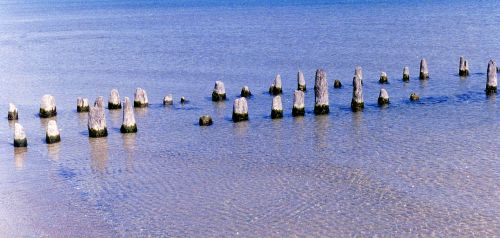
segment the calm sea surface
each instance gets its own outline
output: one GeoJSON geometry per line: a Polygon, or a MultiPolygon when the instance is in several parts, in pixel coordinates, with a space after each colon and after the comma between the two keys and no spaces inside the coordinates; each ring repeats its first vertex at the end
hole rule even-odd
{"type": "Polygon", "coordinates": [[[0,237],[73,237],[77,236],[128,237],[162,236],[183,237],[253,237],[450,236],[498,236],[500,232],[500,124],[499,96],[485,96],[486,65],[489,59],[500,61],[500,1],[418,1],[400,2],[254,1],[235,3],[231,1],[139,2],[0,1],[0,105],[3,121],[0,125],[0,237]],[[106,111],[109,134],[108,138],[88,139],[87,115],[76,113],[76,97],[88,97],[92,103],[98,95],[107,98],[111,89],[117,88],[122,96],[132,97],[135,87],[146,88],[151,105],[148,109],[135,109],[139,133],[128,135],[120,134],[121,111],[106,111]],[[52,94],[56,98],[62,142],[53,146],[44,143],[47,120],[36,116],[42,94],[52,94]],[[328,74],[331,113],[326,116],[313,116],[314,73],[317,68],[324,68],[328,74]],[[290,116],[297,70],[303,70],[309,90],[306,94],[306,116],[298,118],[290,116]],[[19,107],[20,123],[25,127],[29,142],[28,149],[13,149],[13,124],[6,120],[9,101],[19,107]],[[231,121],[232,105],[243,85],[248,85],[254,95],[249,101],[249,122],[235,123],[231,121]],[[271,97],[266,92],[277,73],[282,75],[284,119],[270,119],[271,97]],[[356,65],[363,66],[365,111],[351,113],[352,77],[356,65]],[[224,81],[229,100],[214,104],[209,98],[215,79],[224,81]],[[468,58],[471,75],[465,79],[458,76],[458,61],[460,54],[468,58]],[[425,57],[429,63],[430,80],[418,81],[419,60],[425,57]],[[388,89],[391,104],[383,109],[376,104],[380,88],[388,89]],[[201,114],[211,114],[215,122],[212,127],[198,127],[197,122],[201,114]],[[410,66],[411,81],[403,84],[401,78],[403,66],[410,66]],[[163,95],[173,93],[175,104],[169,107],[162,106],[163,95]],[[388,73],[390,84],[380,85],[378,80],[381,70],[388,73]],[[418,102],[409,102],[410,92],[416,92],[422,99],[418,102]],[[340,79],[345,87],[333,90],[333,79],[340,79]],[[190,104],[180,105],[181,95],[190,100],[190,104]]]}

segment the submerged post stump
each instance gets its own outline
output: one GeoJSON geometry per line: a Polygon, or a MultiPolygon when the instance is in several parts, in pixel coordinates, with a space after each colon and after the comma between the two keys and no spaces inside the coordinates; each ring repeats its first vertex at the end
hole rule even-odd
{"type": "Polygon", "coordinates": [[[403,76],[402,80],[406,82],[410,80],[410,74],[409,67],[407,66],[405,66],[403,70],[403,76]]]}
{"type": "Polygon", "coordinates": [[[280,74],[277,74],[272,85],[271,85],[269,89],[269,93],[273,95],[277,95],[282,93],[282,83],[280,74]]]}
{"type": "Polygon", "coordinates": [[[89,136],[92,137],[105,137],[108,135],[104,110],[104,108],[100,107],[96,105],[96,106],[91,107],[88,114],[88,126],[89,136]]]}
{"type": "Polygon", "coordinates": [[[121,103],[119,94],[118,90],[114,89],[112,89],[110,95],[108,102],[108,109],[112,110],[115,109],[121,109],[121,103]]]}
{"type": "Polygon", "coordinates": [[[170,94],[166,95],[163,99],[163,105],[172,105],[173,103],[173,98],[172,94],[170,94]]]}
{"type": "Polygon", "coordinates": [[[385,89],[381,89],[379,93],[378,102],[379,105],[382,105],[389,104],[389,97],[388,93],[385,89]]]}
{"type": "Polygon", "coordinates": [[[418,101],[420,99],[418,95],[415,93],[411,93],[410,96],[410,101],[418,101]]]}
{"type": "Polygon", "coordinates": [[[250,97],[252,95],[250,90],[248,86],[243,86],[243,88],[241,90],[240,96],[243,97],[250,97]]]}
{"type": "Polygon", "coordinates": [[[342,86],[342,84],[340,80],[335,80],[334,83],[334,88],[341,88],[342,86]]]}
{"type": "Polygon", "coordinates": [[[293,103],[292,116],[301,116],[305,115],[305,105],[304,101],[305,96],[304,92],[299,90],[295,90],[294,94],[293,103]]]}
{"type": "Polygon", "coordinates": [[[18,123],[15,123],[14,128],[14,147],[27,147],[27,145],[28,145],[26,136],[25,131],[22,125],[18,123]]]}
{"type": "Polygon", "coordinates": [[[486,88],[485,90],[487,94],[492,94],[497,92],[497,70],[496,62],[492,60],[490,60],[488,64],[487,73],[487,77],[486,88]]]}
{"type": "Polygon", "coordinates": [[[242,97],[241,98],[235,99],[233,107],[232,121],[236,122],[248,120],[248,106],[246,98],[242,97]]]}
{"type": "Polygon", "coordinates": [[[47,93],[47,95],[43,95],[43,96],[41,99],[39,114],[41,118],[49,118],[57,115],[55,99],[52,95],[48,95],[47,93]]]}
{"type": "Polygon", "coordinates": [[[428,79],[429,77],[427,62],[425,58],[423,58],[420,63],[420,73],[419,78],[422,80],[428,79]]]}
{"type": "Polygon", "coordinates": [[[46,143],[48,144],[57,143],[61,141],[60,133],[58,129],[57,124],[55,120],[50,120],[48,123],[46,131],[46,143]]]}
{"type": "Polygon", "coordinates": [[[213,124],[213,121],[210,115],[202,115],[199,119],[199,125],[202,126],[209,126],[213,124]]]}
{"type": "Polygon", "coordinates": [[[212,94],[212,101],[222,101],[226,100],[226,94],[224,84],[222,81],[216,81],[214,87],[212,94]]]}
{"type": "Polygon", "coordinates": [[[149,105],[147,94],[145,90],[141,88],[137,88],[134,94],[134,107],[148,107],[148,103],[149,105]]]}
{"type": "Polygon", "coordinates": [[[469,74],[468,64],[467,60],[465,60],[464,56],[460,56],[459,74],[459,76],[468,76],[469,74]]]}
{"type": "Polygon", "coordinates": [[[364,107],[364,101],[363,97],[362,84],[361,79],[357,76],[359,75],[355,75],[353,79],[353,91],[351,105],[351,109],[354,111],[359,111],[363,109],[364,107]]]}
{"type": "Polygon", "coordinates": [[[297,76],[297,90],[304,91],[306,91],[306,84],[303,73],[302,71],[298,71],[297,76]]]}
{"type": "Polygon", "coordinates": [[[180,99],[181,104],[184,104],[189,102],[183,95],[180,99]]]}
{"type": "Polygon", "coordinates": [[[314,88],[315,92],[315,102],[314,113],[317,115],[324,114],[328,114],[329,112],[329,103],[328,84],[326,72],[322,69],[317,69],[315,77],[315,84],[314,88]]]}
{"type": "Polygon", "coordinates": [[[121,133],[133,133],[137,132],[137,127],[134,114],[133,108],[129,98],[125,96],[123,106],[123,121],[120,130],[121,133]]]}
{"type": "Polygon", "coordinates": [[[95,101],[94,104],[95,107],[98,107],[104,109],[104,98],[102,96],[98,96],[95,101]]]}
{"type": "Polygon", "coordinates": [[[88,112],[89,110],[89,105],[88,100],[89,99],[85,98],[78,97],[77,100],[77,112],[88,112]]]}
{"type": "Polygon", "coordinates": [[[281,96],[279,95],[277,95],[273,97],[272,103],[271,118],[274,119],[282,118],[283,116],[283,110],[281,96]]]}
{"type": "Polygon", "coordinates": [[[385,72],[381,72],[380,78],[379,79],[379,83],[381,84],[385,84],[389,83],[388,80],[387,73],[385,72]]]}
{"type": "Polygon", "coordinates": [[[18,120],[18,110],[15,106],[14,104],[10,103],[9,102],[8,116],[8,120],[18,120]]]}

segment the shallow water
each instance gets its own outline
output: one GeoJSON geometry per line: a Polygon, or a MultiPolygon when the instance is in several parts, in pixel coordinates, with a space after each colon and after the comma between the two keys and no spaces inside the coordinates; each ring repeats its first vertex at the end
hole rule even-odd
{"type": "Polygon", "coordinates": [[[250,1],[244,4],[211,1],[198,6],[193,2],[147,3],[91,1],[85,4],[59,1],[22,3],[0,2],[0,101],[6,115],[9,101],[19,107],[20,122],[26,129],[30,146],[26,149],[13,149],[13,123],[0,123],[0,236],[136,236],[215,237],[240,235],[245,237],[332,236],[494,236],[500,234],[500,114],[497,95],[487,97],[484,92],[487,61],[500,58],[499,2],[481,1],[408,2],[307,2],[293,1],[285,3],[250,1]],[[139,132],[131,135],[120,135],[121,111],[106,111],[109,133],[108,138],[88,139],[87,115],[76,113],[76,97],[83,96],[92,100],[101,95],[107,98],[112,88],[117,88],[123,96],[133,97],[135,87],[146,88],[151,104],[147,109],[135,109],[139,132]],[[44,144],[46,120],[37,117],[40,97],[47,92],[56,97],[62,142],[54,145],[44,144]],[[314,71],[321,67],[327,71],[330,88],[330,115],[314,116],[312,112],[314,97],[314,71]],[[285,118],[270,120],[271,98],[266,92],[277,72],[283,77],[285,118]],[[304,72],[308,88],[305,117],[291,118],[292,99],[298,69],[304,72]],[[255,95],[249,101],[249,122],[231,123],[232,102],[247,84],[255,95]],[[363,112],[351,113],[352,77],[356,64],[363,67],[365,108],[363,112]],[[224,80],[229,99],[221,103],[210,102],[214,80],[224,80]],[[418,65],[422,56],[428,60],[430,75],[429,81],[418,81],[418,65]],[[465,79],[458,76],[458,59],[461,54],[468,58],[471,75],[465,79]],[[378,90],[383,87],[388,90],[392,103],[387,107],[377,107],[378,90]],[[207,113],[214,117],[214,126],[197,127],[198,116],[207,113]],[[175,105],[163,107],[161,98],[169,93],[174,95],[175,105]],[[410,66],[411,81],[403,84],[401,77],[403,66],[410,66]],[[380,70],[388,73],[390,85],[378,85],[380,70]],[[409,102],[410,92],[417,92],[422,99],[418,102],[409,102]],[[340,79],[345,86],[341,89],[333,89],[333,79],[340,79]],[[178,102],[182,95],[191,102],[182,106],[178,102]]]}

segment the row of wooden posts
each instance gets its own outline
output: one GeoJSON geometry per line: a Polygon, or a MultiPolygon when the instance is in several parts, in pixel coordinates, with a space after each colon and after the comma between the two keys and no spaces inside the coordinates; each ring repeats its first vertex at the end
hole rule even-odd
{"type": "MultiPolygon", "coordinates": [[[[137,88],[134,95],[133,106],[128,97],[125,97],[122,105],[119,94],[116,89],[111,90],[108,102],[108,109],[123,109],[123,121],[120,129],[121,133],[137,133],[137,127],[134,114],[133,107],[147,107],[149,103],[146,91],[141,88],[137,88]]],[[[77,98],[77,112],[88,112],[88,131],[90,137],[104,137],[108,135],[104,107],[104,98],[101,96],[96,99],[93,106],[90,106],[87,98],[77,98]]],[[[329,102],[328,83],[326,73],[323,69],[316,69],[314,89],[315,97],[314,113],[317,115],[329,113],[329,102]]],[[[358,111],[364,109],[363,90],[363,78],[362,69],[358,65],[355,69],[353,80],[353,91],[351,105],[352,111],[358,111]]],[[[305,105],[304,101],[306,86],[303,73],[299,71],[297,75],[297,89],[294,93],[292,116],[305,116],[305,105]]],[[[271,119],[283,118],[283,109],[281,97],[282,89],[281,76],[278,74],[269,89],[269,93],[273,96],[272,102],[271,119]]],[[[246,98],[252,95],[248,86],[244,86],[241,91],[241,97],[234,100],[232,116],[232,120],[236,122],[248,120],[248,106],[246,98]]],[[[57,115],[55,100],[52,95],[44,95],[41,99],[39,114],[40,118],[50,118],[57,115]]],[[[490,60],[487,69],[486,94],[492,94],[497,92],[497,67],[495,61],[490,60]]],[[[61,137],[55,120],[49,120],[46,131],[46,143],[60,143],[61,137]]],[[[24,147],[28,145],[26,136],[23,126],[16,122],[14,128],[14,147],[24,147]]],[[[222,81],[216,81],[212,94],[212,101],[222,101],[227,99],[224,85],[222,81]]],[[[424,80],[429,79],[429,74],[426,60],[422,59],[420,63],[420,70],[419,79],[424,80]]],[[[460,56],[459,76],[469,76],[468,62],[460,56]]],[[[378,104],[383,105],[389,103],[389,95],[385,89],[381,89],[378,98],[378,104]]],[[[18,111],[14,104],[9,103],[8,120],[18,120],[18,111]]],[[[213,121],[210,115],[204,115],[199,118],[199,126],[205,126],[212,125],[213,121]]],[[[164,97],[163,105],[173,105],[173,98],[171,94],[164,97]]],[[[404,67],[402,80],[407,82],[410,78],[408,67],[404,67]]],[[[388,83],[387,74],[383,71],[378,82],[382,83],[388,83]]],[[[410,100],[415,101],[420,99],[417,94],[411,93],[410,100]]],[[[340,80],[335,80],[334,87],[338,88],[342,87],[340,80]]],[[[188,101],[181,96],[181,104],[188,101]]]]}

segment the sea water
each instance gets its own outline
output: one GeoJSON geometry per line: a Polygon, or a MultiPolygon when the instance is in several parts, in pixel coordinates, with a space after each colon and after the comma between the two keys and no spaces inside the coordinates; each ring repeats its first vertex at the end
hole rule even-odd
{"type": "Polygon", "coordinates": [[[0,236],[56,237],[93,236],[251,237],[448,236],[494,236],[500,234],[500,114],[497,95],[485,96],[486,69],[489,59],[500,61],[500,1],[318,1],[203,1],[177,1],[167,2],[145,1],[1,1],[0,7],[0,106],[5,113],[4,123],[0,123],[0,236]],[[106,110],[109,136],[105,138],[88,138],[86,113],[76,113],[76,97],[87,97],[92,104],[97,96],[108,97],[112,88],[118,89],[121,97],[132,97],[136,87],[145,88],[151,106],[135,110],[138,134],[121,134],[119,130],[122,118],[121,110],[106,110]],[[45,94],[55,95],[62,143],[48,145],[44,142],[47,120],[37,117],[40,98],[45,94]],[[330,115],[314,116],[314,73],[320,67],[327,72],[330,96],[330,115]],[[25,127],[29,145],[26,149],[13,148],[13,123],[6,120],[9,101],[19,108],[19,122],[25,127]],[[248,85],[254,95],[249,100],[249,122],[231,122],[232,105],[244,85],[248,85]],[[307,84],[305,117],[293,118],[291,112],[298,69],[303,71],[307,84]],[[266,91],[277,73],[282,76],[284,119],[270,119],[272,98],[266,91]],[[358,65],[363,68],[364,111],[355,113],[350,110],[354,69],[358,65]],[[228,101],[215,103],[210,100],[215,80],[225,82],[228,101]],[[419,63],[423,57],[428,60],[430,80],[418,81],[419,63]],[[459,58],[462,54],[469,61],[470,77],[458,77],[459,58]],[[385,108],[377,105],[378,92],[382,87],[389,92],[391,104],[385,108]],[[211,114],[214,126],[200,128],[196,123],[202,114],[211,114]],[[410,67],[411,80],[405,83],[401,80],[404,65],[410,67]],[[163,107],[162,97],[172,93],[175,105],[163,107]],[[387,72],[390,84],[377,84],[381,71],[387,72]],[[421,97],[419,102],[410,102],[409,96],[413,91],[421,97]],[[343,88],[333,89],[334,79],[342,80],[343,88]],[[186,105],[179,104],[181,95],[190,100],[186,105]]]}

